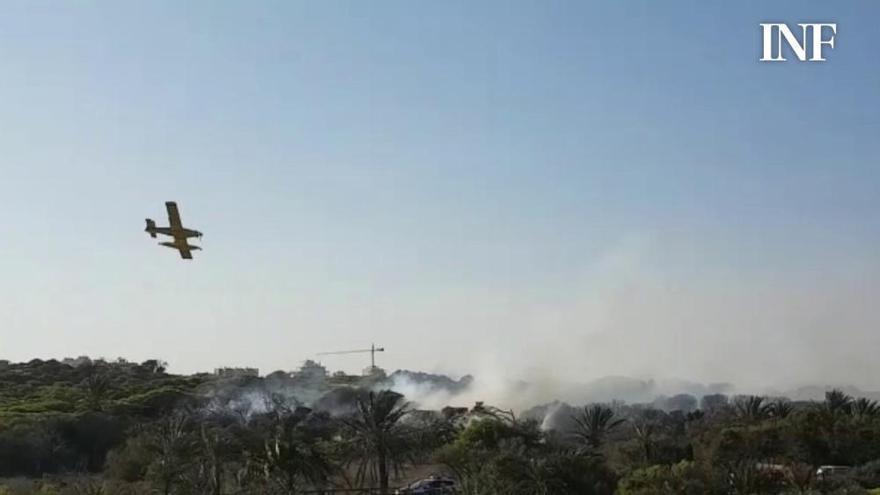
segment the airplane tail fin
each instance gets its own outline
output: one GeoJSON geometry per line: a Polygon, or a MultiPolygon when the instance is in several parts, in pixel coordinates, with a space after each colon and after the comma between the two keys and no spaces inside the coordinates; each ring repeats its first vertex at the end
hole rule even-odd
{"type": "Polygon", "coordinates": [[[151,219],[146,219],[146,227],[145,231],[149,233],[152,238],[156,238],[157,236],[155,231],[156,227],[156,226],[155,222],[151,219]]]}

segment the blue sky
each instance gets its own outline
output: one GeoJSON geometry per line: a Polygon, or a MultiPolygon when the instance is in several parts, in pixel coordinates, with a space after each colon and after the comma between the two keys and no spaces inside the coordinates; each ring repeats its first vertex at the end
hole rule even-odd
{"type": "MultiPolygon", "coordinates": [[[[554,377],[580,379],[614,373],[687,375],[693,379],[757,381],[768,372],[762,363],[781,358],[794,371],[782,381],[848,380],[877,370],[868,351],[878,317],[868,300],[876,291],[880,159],[880,71],[875,2],[246,2],[21,2],[0,4],[0,193],[6,206],[0,212],[0,355],[14,360],[82,354],[168,359],[177,372],[249,364],[265,370],[294,367],[317,351],[386,345],[385,366],[447,371],[525,373],[557,364],[554,377]],[[825,63],[760,63],[760,22],[838,22],[837,44],[825,63]],[[187,264],[143,234],[143,217],[164,220],[163,201],[178,200],[184,223],[204,231],[204,251],[187,264]],[[751,341],[766,337],[779,346],[756,357],[751,341]],[[749,375],[740,375],[740,357],[755,360],[749,375]],[[841,338],[828,345],[827,331],[841,338]]],[[[354,370],[363,364],[355,358],[329,359],[327,365],[354,370]]]]}

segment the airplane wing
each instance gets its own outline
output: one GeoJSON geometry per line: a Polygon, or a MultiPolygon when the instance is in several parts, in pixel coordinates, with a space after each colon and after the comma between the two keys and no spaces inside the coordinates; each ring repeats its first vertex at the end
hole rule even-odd
{"type": "Polygon", "coordinates": [[[182,224],[177,206],[175,202],[166,202],[166,207],[168,215],[169,225],[172,229],[177,229],[182,228],[182,224]]]}
{"type": "Polygon", "coordinates": [[[198,250],[202,249],[199,246],[191,245],[184,241],[182,242],[160,242],[159,245],[175,249],[180,253],[181,258],[186,259],[192,259],[192,251],[198,250]]]}
{"type": "Polygon", "coordinates": [[[176,248],[178,249],[182,259],[192,259],[192,253],[190,249],[186,248],[176,248]]]}

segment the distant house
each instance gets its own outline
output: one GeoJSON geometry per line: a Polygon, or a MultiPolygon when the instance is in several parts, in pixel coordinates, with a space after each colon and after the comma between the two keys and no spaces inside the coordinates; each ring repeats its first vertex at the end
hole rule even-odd
{"type": "Polygon", "coordinates": [[[383,379],[387,377],[386,373],[384,369],[374,365],[372,365],[363,369],[362,374],[363,377],[367,377],[377,379],[383,379]]]}
{"type": "Polygon", "coordinates": [[[77,367],[85,365],[90,365],[94,362],[87,356],[80,356],[76,358],[65,357],[67,358],[62,359],[61,363],[73,367],[77,367]]]}
{"type": "Polygon", "coordinates": [[[342,371],[338,371],[333,373],[329,380],[329,384],[332,386],[340,385],[338,386],[352,386],[356,385],[361,379],[361,377],[356,375],[350,375],[342,371]]]}
{"type": "Polygon", "coordinates": [[[293,378],[309,382],[322,382],[327,379],[328,373],[327,368],[315,361],[311,360],[306,360],[298,371],[292,373],[293,378]]]}
{"type": "Polygon", "coordinates": [[[224,378],[247,377],[259,377],[259,370],[255,368],[226,367],[222,368],[216,368],[213,375],[224,378]]]}

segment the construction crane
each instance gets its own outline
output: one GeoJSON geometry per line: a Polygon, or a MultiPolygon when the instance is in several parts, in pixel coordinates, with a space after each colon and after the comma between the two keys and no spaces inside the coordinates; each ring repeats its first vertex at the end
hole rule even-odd
{"type": "Polygon", "coordinates": [[[372,373],[376,370],[375,361],[375,352],[383,352],[385,351],[384,347],[378,347],[374,344],[371,344],[371,348],[367,349],[362,349],[341,351],[323,352],[316,354],[319,355],[338,355],[349,354],[364,353],[369,352],[371,355],[371,362],[370,373],[372,373]]]}

